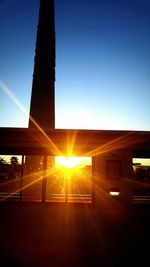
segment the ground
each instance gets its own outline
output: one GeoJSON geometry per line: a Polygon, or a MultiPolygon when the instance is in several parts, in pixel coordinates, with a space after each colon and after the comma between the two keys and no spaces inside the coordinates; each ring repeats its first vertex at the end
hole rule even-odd
{"type": "Polygon", "coordinates": [[[100,205],[100,206],[80,204],[56,204],[52,203],[48,204],[36,203],[0,203],[0,266],[33,267],[44,267],[48,266],[53,267],[68,267],[101,266],[105,267],[130,266],[149,266],[149,248],[150,226],[150,206],[134,206],[128,207],[118,202],[118,200],[114,200],[108,205],[100,205]]]}

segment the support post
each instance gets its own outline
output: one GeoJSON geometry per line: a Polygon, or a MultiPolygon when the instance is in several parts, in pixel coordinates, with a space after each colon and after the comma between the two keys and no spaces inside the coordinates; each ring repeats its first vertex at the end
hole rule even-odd
{"type": "Polygon", "coordinates": [[[42,185],[42,202],[45,202],[46,200],[46,188],[47,174],[47,156],[44,156],[43,163],[43,170],[42,185]]]}

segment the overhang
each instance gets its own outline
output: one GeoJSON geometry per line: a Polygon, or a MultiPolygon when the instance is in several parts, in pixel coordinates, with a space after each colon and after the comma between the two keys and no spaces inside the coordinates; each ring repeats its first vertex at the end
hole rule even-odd
{"type": "Polygon", "coordinates": [[[104,130],[73,130],[61,129],[49,130],[22,128],[5,128],[1,127],[0,130],[0,154],[26,154],[35,154],[58,155],[67,154],[69,150],[73,155],[94,156],[103,153],[120,149],[123,150],[131,149],[135,153],[145,153],[150,154],[150,131],[126,131],[104,130]]]}

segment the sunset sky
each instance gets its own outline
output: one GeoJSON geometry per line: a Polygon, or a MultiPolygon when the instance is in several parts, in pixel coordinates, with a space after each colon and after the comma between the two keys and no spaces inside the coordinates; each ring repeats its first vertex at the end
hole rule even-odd
{"type": "MultiPolygon", "coordinates": [[[[55,85],[56,123],[56,128],[104,129],[125,130],[150,130],[150,106],[149,102],[150,96],[150,0],[55,0],[56,26],[56,81],[55,85]]],[[[31,93],[34,58],[37,25],[38,21],[39,4],[39,0],[0,0],[0,127],[28,127],[28,117],[31,93]]]]}

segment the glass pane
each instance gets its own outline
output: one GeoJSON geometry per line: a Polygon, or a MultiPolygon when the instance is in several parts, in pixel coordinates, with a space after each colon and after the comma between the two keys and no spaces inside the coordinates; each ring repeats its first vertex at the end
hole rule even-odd
{"type": "Polygon", "coordinates": [[[146,158],[148,159],[138,158],[134,158],[133,160],[133,164],[134,182],[134,195],[145,196],[150,196],[150,159],[146,158]]]}
{"type": "Polygon", "coordinates": [[[43,156],[26,156],[24,164],[24,172],[22,188],[22,199],[32,201],[32,200],[36,201],[40,201],[41,200],[42,188],[43,167],[43,156]]]}
{"type": "Polygon", "coordinates": [[[92,202],[92,159],[89,157],[54,157],[56,158],[49,157],[48,167],[47,184],[47,201],[56,201],[77,202],[92,202]]]}
{"type": "Polygon", "coordinates": [[[1,155],[3,156],[0,156],[0,196],[1,200],[13,199],[20,199],[20,192],[21,174],[21,156],[13,155],[9,156],[5,155],[1,155]]]}
{"type": "Polygon", "coordinates": [[[49,201],[60,202],[64,202],[65,200],[65,178],[63,174],[59,172],[55,161],[55,157],[49,156],[47,159],[47,173],[46,190],[46,200],[49,201]]]}
{"type": "Polygon", "coordinates": [[[83,164],[80,168],[74,168],[68,175],[68,201],[71,202],[91,202],[92,190],[92,166],[90,161],[89,161],[88,165],[83,164]]]}

